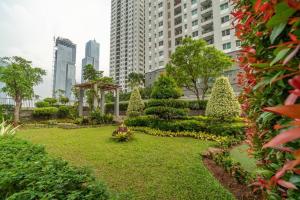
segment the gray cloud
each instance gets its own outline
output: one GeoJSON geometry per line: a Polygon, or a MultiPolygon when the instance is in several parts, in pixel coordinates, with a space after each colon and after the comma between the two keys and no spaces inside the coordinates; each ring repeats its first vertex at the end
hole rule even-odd
{"type": "Polygon", "coordinates": [[[110,0],[0,0],[0,57],[7,56],[21,56],[29,60],[33,61],[34,66],[41,67],[47,71],[47,77],[44,78],[44,83],[36,88],[36,93],[42,97],[51,96],[52,82],[53,43],[53,36],[60,36],[68,38],[77,44],[77,80],[80,81],[81,60],[84,56],[85,43],[89,40],[94,38],[101,44],[100,57],[100,68],[108,75],[109,66],[110,8],[110,0]]]}

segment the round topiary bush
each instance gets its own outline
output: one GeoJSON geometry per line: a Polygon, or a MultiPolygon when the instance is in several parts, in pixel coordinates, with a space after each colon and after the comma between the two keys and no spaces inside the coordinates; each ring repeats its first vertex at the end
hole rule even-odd
{"type": "Polygon", "coordinates": [[[206,109],[206,116],[211,117],[218,120],[226,120],[231,119],[237,117],[239,117],[241,113],[241,107],[236,97],[228,79],[229,78],[223,77],[219,77],[216,81],[213,87],[210,99],[209,100],[206,109]]]}
{"type": "Polygon", "coordinates": [[[127,116],[130,117],[134,117],[139,116],[143,114],[143,111],[145,107],[145,105],[142,99],[138,88],[134,88],[131,94],[131,95],[128,106],[127,111],[127,116]]]}
{"type": "Polygon", "coordinates": [[[182,91],[177,85],[175,81],[172,77],[167,76],[163,74],[162,74],[154,84],[154,86],[151,94],[151,98],[156,99],[167,99],[171,98],[173,99],[177,99],[183,95],[182,91]]]}

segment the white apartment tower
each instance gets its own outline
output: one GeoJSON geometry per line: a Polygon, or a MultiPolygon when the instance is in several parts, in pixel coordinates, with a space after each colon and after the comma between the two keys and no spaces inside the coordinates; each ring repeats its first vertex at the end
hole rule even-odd
{"type": "Polygon", "coordinates": [[[110,75],[115,81],[115,82],[121,86],[123,91],[127,91],[131,89],[127,86],[127,78],[129,74],[133,72],[138,73],[145,73],[145,0],[111,0],[111,44],[110,53],[110,75]]]}
{"type": "Polygon", "coordinates": [[[234,54],[240,47],[240,41],[236,38],[234,29],[232,29],[231,22],[232,22],[231,17],[232,6],[228,0],[145,0],[145,17],[146,15],[145,26],[146,33],[145,40],[145,61],[146,85],[154,81],[155,78],[162,70],[168,62],[170,56],[181,42],[182,38],[190,36],[196,39],[202,38],[207,41],[208,44],[213,45],[218,49],[230,54],[234,54]]]}

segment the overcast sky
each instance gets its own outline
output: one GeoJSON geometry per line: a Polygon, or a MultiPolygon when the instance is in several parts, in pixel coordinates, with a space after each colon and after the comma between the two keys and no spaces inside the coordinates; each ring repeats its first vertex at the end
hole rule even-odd
{"type": "Polygon", "coordinates": [[[52,85],[53,51],[53,36],[60,36],[65,37],[77,44],[77,72],[76,70],[77,81],[80,81],[81,61],[84,56],[85,43],[89,40],[95,38],[100,44],[100,69],[105,71],[105,75],[108,75],[109,65],[110,31],[110,0],[0,0],[0,57],[9,56],[20,56],[32,61],[34,66],[41,67],[47,71],[47,77],[44,77],[44,82],[36,89],[36,93],[42,97],[51,96],[52,85]]]}

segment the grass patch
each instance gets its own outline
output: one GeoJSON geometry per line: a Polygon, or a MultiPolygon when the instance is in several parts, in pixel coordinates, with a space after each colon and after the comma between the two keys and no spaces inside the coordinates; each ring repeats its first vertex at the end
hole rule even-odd
{"type": "Polygon", "coordinates": [[[247,171],[251,173],[253,173],[257,170],[256,161],[255,159],[249,156],[247,151],[249,147],[248,145],[245,144],[238,146],[234,148],[230,151],[230,156],[236,161],[242,164],[240,165],[247,171]]]}
{"type": "Polygon", "coordinates": [[[113,131],[115,127],[108,126],[99,128],[66,130],[53,128],[54,129],[34,129],[22,130],[17,136],[35,143],[45,145],[48,152],[56,157],[61,157],[78,166],[90,166],[94,171],[96,176],[107,183],[110,188],[117,192],[128,192],[136,199],[145,199],[149,200],[153,199],[174,200],[205,200],[229,200],[234,198],[230,192],[223,188],[220,184],[209,172],[204,166],[201,159],[200,154],[214,143],[208,142],[200,141],[189,138],[164,138],[151,136],[143,134],[136,134],[134,140],[127,143],[117,143],[110,139],[113,131]]]}

